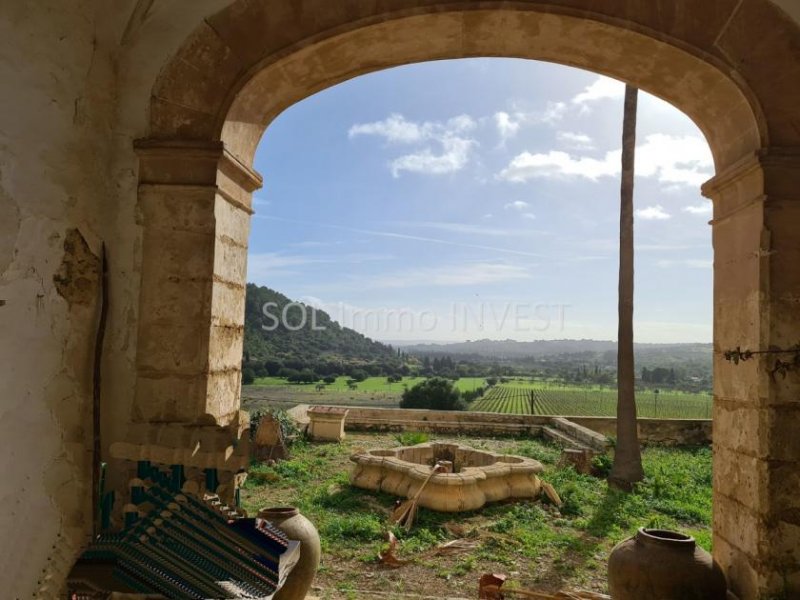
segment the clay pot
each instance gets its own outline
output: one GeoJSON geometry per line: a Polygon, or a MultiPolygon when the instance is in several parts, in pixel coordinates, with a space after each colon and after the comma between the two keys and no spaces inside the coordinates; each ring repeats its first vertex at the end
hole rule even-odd
{"type": "Polygon", "coordinates": [[[319,534],[313,524],[294,507],[274,507],[263,509],[258,513],[259,517],[269,522],[285,533],[290,540],[300,541],[300,557],[297,563],[288,576],[285,583],[275,595],[274,600],[303,600],[311,586],[319,566],[321,551],[319,534]]]}
{"type": "Polygon", "coordinates": [[[727,587],[724,575],[709,553],[697,546],[693,537],[670,531],[640,528],[636,535],[618,544],[611,552],[608,565],[608,583],[611,596],[615,600],[726,600],[727,587]]]}

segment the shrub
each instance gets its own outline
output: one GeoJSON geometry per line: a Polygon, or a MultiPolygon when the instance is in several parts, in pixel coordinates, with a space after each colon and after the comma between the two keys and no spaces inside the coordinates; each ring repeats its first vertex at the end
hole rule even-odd
{"type": "Polygon", "coordinates": [[[335,375],[329,375],[325,377],[324,376],[323,382],[327,384],[333,384],[336,382],[336,378],[337,379],[335,375]]]}
{"type": "Polygon", "coordinates": [[[255,379],[255,374],[254,370],[250,367],[246,367],[242,369],[242,385],[250,385],[254,383],[255,379]]]}
{"type": "Polygon", "coordinates": [[[484,387],[479,387],[474,390],[470,390],[462,392],[462,397],[465,402],[470,403],[480,397],[484,395],[484,387]]]}
{"type": "Polygon", "coordinates": [[[428,434],[423,432],[415,432],[407,431],[394,436],[397,442],[404,446],[411,446],[428,442],[430,438],[428,434]]]}
{"type": "Polygon", "coordinates": [[[264,362],[264,367],[267,372],[269,376],[276,376],[283,367],[283,362],[278,360],[270,359],[264,362]]]}
{"type": "Polygon", "coordinates": [[[368,378],[368,374],[364,370],[360,369],[354,369],[350,374],[350,378],[356,382],[361,382],[368,378]]]}
{"type": "Polygon", "coordinates": [[[461,398],[459,390],[455,388],[452,382],[442,378],[434,377],[419,383],[413,387],[403,392],[400,408],[408,408],[442,410],[465,410],[466,404],[461,398]]]}
{"type": "Polygon", "coordinates": [[[600,478],[607,478],[613,465],[613,459],[607,454],[602,454],[595,456],[592,460],[592,474],[600,478]]]}

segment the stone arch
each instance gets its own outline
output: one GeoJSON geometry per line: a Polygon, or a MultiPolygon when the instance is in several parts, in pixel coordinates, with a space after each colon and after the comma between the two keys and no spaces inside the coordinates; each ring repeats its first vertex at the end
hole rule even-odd
{"type": "Polygon", "coordinates": [[[765,359],[736,368],[722,360],[722,350],[738,346],[753,348],[784,347],[798,342],[791,337],[800,327],[800,280],[790,274],[800,258],[800,210],[796,192],[800,175],[800,30],[779,8],[760,0],[722,0],[704,3],[687,0],[624,1],[564,0],[558,2],[489,0],[453,2],[430,0],[343,1],[238,0],[201,24],[162,71],[152,90],[149,139],[140,140],[139,203],[144,225],[136,395],[133,416],[142,437],[159,437],[151,430],[167,426],[219,428],[220,448],[229,453],[230,431],[243,427],[238,412],[244,290],[251,196],[262,180],[251,168],[254,151],[266,127],[285,108],[315,92],[361,74],[412,62],[463,57],[490,56],[540,59],[588,69],[637,85],[680,108],[698,124],[712,148],[717,174],[703,189],[714,202],[715,426],[715,553],[742,599],[779,589],[786,571],[793,577],[790,590],[800,589],[800,533],[796,517],[800,503],[783,481],[800,481],[800,460],[785,442],[791,426],[800,426],[800,417],[792,401],[800,391],[795,383],[769,380],[765,359]]]}
{"type": "MultiPolygon", "coordinates": [[[[792,112],[792,97],[776,99],[771,86],[763,94],[757,68],[750,79],[740,67],[749,57],[735,57],[725,35],[733,26],[730,12],[715,6],[701,9],[687,1],[646,3],[624,12],[612,4],[600,10],[587,0],[557,8],[540,2],[416,2],[412,9],[407,2],[396,0],[381,10],[360,2],[346,10],[332,9],[323,2],[305,2],[302,9],[281,7],[278,2],[240,2],[206,20],[158,77],[151,100],[151,138],[224,140],[227,148],[247,165],[265,128],[282,110],[317,91],[362,74],[394,66],[429,60],[483,56],[526,58],[556,62],[602,73],[636,85],[676,106],[696,122],[709,141],[719,171],[747,153],[770,144],[771,130],[779,130],[780,146],[793,145],[797,139],[784,140],[783,121],[764,111],[763,104],[781,103],[781,110],[792,112]]],[[[794,24],[774,8],[770,35],[781,29],[791,32],[794,24]]],[[[800,72],[788,53],[785,66],[800,72]]]]}

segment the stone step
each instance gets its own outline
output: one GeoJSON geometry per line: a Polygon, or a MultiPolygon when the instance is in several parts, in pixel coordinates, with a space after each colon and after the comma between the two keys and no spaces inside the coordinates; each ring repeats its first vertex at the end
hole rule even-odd
{"type": "Polygon", "coordinates": [[[584,426],[580,425],[562,417],[555,417],[550,421],[553,427],[586,446],[598,452],[606,452],[610,447],[610,443],[607,437],[584,426]]]}
{"type": "Polygon", "coordinates": [[[572,449],[593,451],[594,450],[561,430],[551,427],[546,426],[542,428],[542,433],[543,437],[563,447],[572,449]]]}

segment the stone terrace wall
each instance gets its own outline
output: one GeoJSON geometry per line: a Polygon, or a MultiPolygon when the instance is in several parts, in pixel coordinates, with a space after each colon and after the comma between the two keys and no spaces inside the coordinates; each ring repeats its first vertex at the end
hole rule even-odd
{"type": "MultiPolygon", "coordinates": [[[[459,433],[467,435],[538,434],[542,426],[550,424],[552,417],[539,415],[518,415],[497,413],[373,408],[350,407],[344,426],[347,431],[422,431],[432,433],[459,433]]],[[[678,445],[710,444],[712,439],[712,424],[710,420],[666,419],[639,419],[639,433],[641,442],[678,445]]],[[[608,436],[615,436],[617,419],[605,417],[571,417],[565,417],[573,422],[608,436]]]]}
{"type": "MultiPolygon", "coordinates": [[[[642,442],[669,445],[693,445],[712,444],[712,420],[672,419],[638,419],[639,438],[642,442]]],[[[616,418],[600,417],[567,417],[570,421],[586,427],[604,435],[611,437],[616,436],[616,418]]]]}

